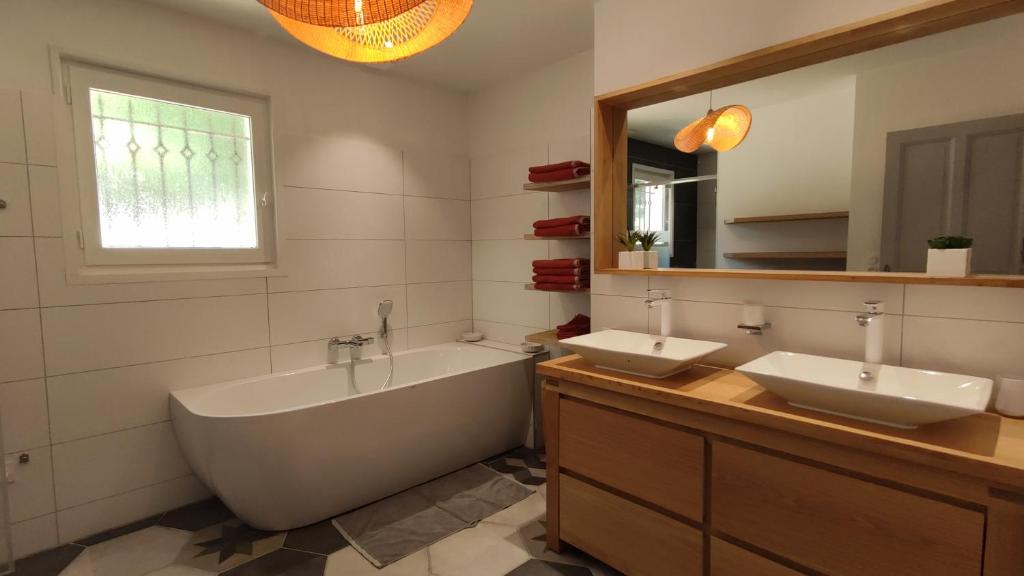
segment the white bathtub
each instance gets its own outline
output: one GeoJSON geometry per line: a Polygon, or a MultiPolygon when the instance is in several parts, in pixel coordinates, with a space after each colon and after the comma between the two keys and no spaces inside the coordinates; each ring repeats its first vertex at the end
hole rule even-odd
{"type": "Polygon", "coordinates": [[[339,514],[523,444],[530,426],[534,365],[530,356],[474,345],[451,343],[395,354],[395,381],[388,390],[378,391],[387,373],[388,359],[382,356],[356,362],[355,388],[350,383],[348,362],[171,392],[170,400],[173,425],[182,449],[198,477],[244,521],[261,530],[283,530],[303,526],[339,514]]]}

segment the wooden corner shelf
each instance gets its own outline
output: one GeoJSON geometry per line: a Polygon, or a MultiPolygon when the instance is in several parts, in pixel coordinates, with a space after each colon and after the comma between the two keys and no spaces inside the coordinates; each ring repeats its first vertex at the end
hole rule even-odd
{"type": "Polygon", "coordinates": [[[534,234],[524,234],[523,238],[526,240],[567,240],[590,239],[590,233],[576,236],[538,236],[534,234]]]}
{"type": "Polygon", "coordinates": [[[557,330],[550,330],[531,334],[526,336],[526,341],[546,345],[558,345],[559,341],[557,337],[557,330]]]}
{"type": "Polygon", "coordinates": [[[849,219],[849,211],[836,211],[834,212],[802,213],[796,214],[786,214],[763,216],[759,216],[739,217],[725,220],[724,224],[737,224],[756,223],[779,222],[806,221],[818,220],[849,219]]]}
{"type": "Polygon", "coordinates": [[[548,292],[552,293],[567,294],[584,294],[589,293],[590,289],[578,290],[537,290],[532,282],[524,285],[524,289],[533,291],[534,290],[548,292]]]}
{"type": "Polygon", "coordinates": [[[523,190],[529,191],[560,192],[582,190],[590,190],[591,176],[587,175],[577,178],[553,182],[527,183],[523,184],[523,190]]]}
{"type": "Polygon", "coordinates": [[[817,259],[826,260],[843,260],[847,259],[847,251],[824,251],[816,252],[812,251],[810,252],[748,252],[724,253],[723,257],[730,259],[745,260],[813,260],[817,259]]]}

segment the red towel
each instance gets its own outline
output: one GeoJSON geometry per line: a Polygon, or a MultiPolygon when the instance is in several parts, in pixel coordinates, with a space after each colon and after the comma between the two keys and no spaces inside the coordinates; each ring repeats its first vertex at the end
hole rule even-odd
{"type": "Polygon", "coordinates": [[[558,276],[566,276],[568,277],[575,276],[583,278],[589,278],[590,272],[588,268],[582,268],[578,267],[572,268],[535,268],[533,270],[533,275],[558,276]]]}
{"type": "Polygon", "coordinates": [[[534,268],[555,268],[559,269],[563,268],[584,267],[589,267],[590,259],[582,258],[566,258],[562,259],[557,259],[535,260],[531,263],[534,268]]]}
{"type": "Polygon", "coordinates": [[[591,220],[589,216],[583,215],[578,215],[576,216],[564,217],[545,220],[540,220],[533,223],[535,229],[560,227],[568,225],[579,225],[589,227],[591,220]]]}
{"type": "Polygon", "coordinates": [[[590,319],[587,315],[581,314],[576,314],[569,322],[557,326],[557,329],[562,330],[569,330],[584,327],[589,331],[590,323],[590,319]]]}
{"type": "Polygon", "coordinates": [[[532,278],[533,283],[556,284],[577,284],[589,281],[589,278],[582,278],[578,276],[564,276],[540,274],[535,274],[532,278]]]}
{"type": "Polygon", "coordinates": [[[577,168],[569,168],[552,172],[534,173],[529,173],[529,181],[534,183],[549,182],[554,182],[573,179],[590,174],[590,167],[579,167],[577,168]]]}
{"type": "Polygon", "coordinates": [[[570,161],[544,165],[534,166],[529,168],[529,173],[543,173],[575,168],[585,167],[589,168],[589,163],[576,160],[570,161]]]}
{"type": "Polygon", "coordinates": [[[567,237],[580,236],[589,232],[589,226],[584,226],[577,224],[567,224],[567,225],[545,228],[536,228],[533,233],[539,237],[567,237]]]}
{"type": "Polygon", "coordinates": [[[563,340],[565,339],[583,335],[591,333],[590,332],[589,328],[585,330],[558,330],[555,337],[559,340],[563,340]]]}
{"type": "Polygon", "coordinates": [[[534,286],[536,290],[547,291],[565,291],[569,292],[582,291],[589,289],[589,283],[567,284],[543,283],[535,283],[534,286]]]}

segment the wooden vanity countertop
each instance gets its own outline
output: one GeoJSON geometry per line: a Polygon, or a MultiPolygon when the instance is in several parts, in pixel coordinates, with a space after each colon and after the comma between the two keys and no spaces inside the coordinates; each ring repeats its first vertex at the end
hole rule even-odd
{"type": "Polygon", "coordinates": [[[747,377],[730,369],[699,365],[683,373],[663,379],[655,379],[621,373],[595,367],[575,354],[540,363],[536,371],[543,376],[726,418],[964,474],[1019,490],[1024,488],[1024,421],[987,413],[905,430],[793,407],[780,397],[766,390],[747,377]]]}

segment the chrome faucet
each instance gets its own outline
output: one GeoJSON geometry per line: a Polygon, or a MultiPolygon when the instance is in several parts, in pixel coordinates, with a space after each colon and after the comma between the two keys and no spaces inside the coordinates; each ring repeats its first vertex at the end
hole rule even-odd
{"type": "Polygon", "coordinates": [[[375,343],[373,337],[364,337],[357,334],[346,340],[336,337],[331,338],[328,342],[328,350],[333,351],[342,348],[346,348],[350,350],[350,356],[352,360],[360,360],[363,346],[375,343]]]}
{"type": "MultiPolygon", "coordinates": [[[[656,308],[660,308],[660,323],[659,336],[664,337],[669,336],[671,320],[671,303],[672,299],[670,291],[665,289],[647,289],[648,295],[644,302],[649,310],[656,308]]],[[[655,343],[655,349],[660,350],[664,344],[663,339],[655,343]]]]}
{"type": "Polygon", "coordinates": [[[865,343],[865,359],[859,379],[866,382],[875,380],[876,376],[880,370],[882,364],[884,328],[883,324],[884,310],[884,304],[880,301],[865,301],[864,306],[864,311],[856,316],[856,320],[859,326],[866,328],[865,343]]]}

